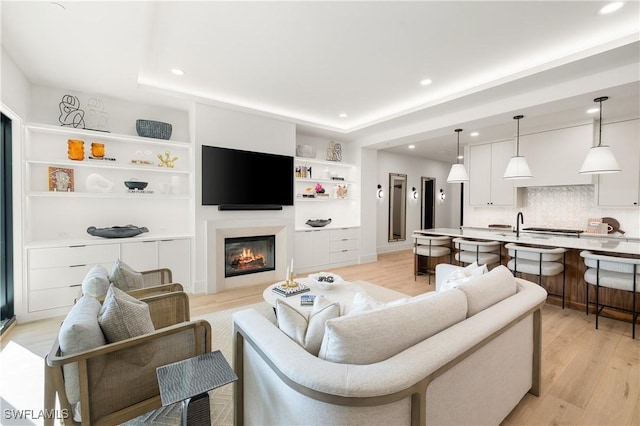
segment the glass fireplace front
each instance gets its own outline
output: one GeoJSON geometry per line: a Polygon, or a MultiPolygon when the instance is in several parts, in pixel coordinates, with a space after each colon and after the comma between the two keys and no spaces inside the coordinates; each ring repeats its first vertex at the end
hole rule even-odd
{"type": "Polygon", "coordinates": [[[256,273],[275,270],[275,235],[264,235],[260,236],[225,238],[225,278],[241,275],[256,273]]]}

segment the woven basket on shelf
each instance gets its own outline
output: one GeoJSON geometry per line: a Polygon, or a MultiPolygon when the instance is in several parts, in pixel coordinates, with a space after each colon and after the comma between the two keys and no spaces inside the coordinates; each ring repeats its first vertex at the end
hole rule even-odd
{"type": "Polygon", "coordinates": [[[146,137],[168,140],[171,136],[172,130],[172,125],[168,123],[160,122],[151,120],[141,119],[137,119],[136,122],[136,130],[139,136],[146,137]]]}

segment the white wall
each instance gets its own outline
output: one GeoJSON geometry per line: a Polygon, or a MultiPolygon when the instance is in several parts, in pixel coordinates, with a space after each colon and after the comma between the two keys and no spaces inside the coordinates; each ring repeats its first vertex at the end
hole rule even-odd
{"type": "Polygon", "coordinates": [[[25,76],[5,50],[6,49],[2,48],[1,57],[1,66],[0,73],[1,77],[0,90],[0,102],[10,109],[17,115],[25,121],[29,110],[30,96],[30,86],[29,82],[25,76]]]}
{"type": "Polygon", "coordinates": [[[455,192],[453,185],[447,184],[446,179],[450,168],[450,164],[399,154],[382,151],[377,152],[377,169],[376,182],[367,183],[363,181],[364,193],[375,194],[375,188],[377,184],[381,184],[385,194],[382,199],[377,199],[376,211],[377,215],[376,235],[377,239],[377,253],[398,251],[410,248],[412,244],[411,235],[414,230],[420,229],[420,211],[421,199],[412,199],[411,194],[411,188],[415,187],[420,193],[421,177],[428,177],[435,178],[435,189],[437,193],[442,187],[447,195],[443,203],[436,200],[435,221],[435,227],[450,227],[457,223],[457,215],[453,215],[456,197],[451,195],[455,192]],[[406,232],[406,241],[388,242],[389,195],[388,197],[389,173],[407,174],[406,232]]]}
{"type": "MultiPolygon", "coordinates": [[[[202,206],[201,171],[201,145],[215,146],[293,156],[295,155],[296,135],[296,128],[294,124],[260,116],[199,104],[195,104],[194,109],[195,172],[196,195],[195,200],[195,247],[195,293],[213,293],[221,290],[216,282],[207,281],[208,269],[213,265],[207,265],[207,221],[233,221],[237,223],[244,222],[248,223],[269,220],[278,220],[288,223],[288,259],[292,254],[294,223],[294,206],[284,206],[282,211],[218,211],[217,206],[202,206]]],[[[269,179],[265,175],[265,180],[259,184],[268,188],[269,179]]]]}

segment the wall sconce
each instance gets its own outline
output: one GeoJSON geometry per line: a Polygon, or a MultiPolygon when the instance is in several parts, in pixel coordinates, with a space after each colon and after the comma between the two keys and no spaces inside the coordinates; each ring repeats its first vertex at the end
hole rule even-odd
{"type": "Polygon", "coordinates": [[[377,186],[377,198],[381,199],[382,197],[383,199],[384,193],[382,189],[382,187],[379,183],[377,186]]]}
{"type": "Polygon", "coordinates": [[[441,201],[444,201],[446,197],[446,195],[443,189],[441,188],[439,191],[439,197],[441,201]]]}
{"type": "Polygon", "coordinates": [[[416,189],[416,187],[412,187],[412,198],[414,199],[418,199],[418,193],[416,189]]]}

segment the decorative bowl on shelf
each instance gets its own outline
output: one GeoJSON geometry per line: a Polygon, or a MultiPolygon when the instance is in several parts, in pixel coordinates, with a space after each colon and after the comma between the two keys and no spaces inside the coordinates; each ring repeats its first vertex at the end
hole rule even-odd
{"type": "Polygon", "coordinates": [[[324,290],[329,290],[334,286],[342,283],[343,279],[338,275],[333,273],[327,272],[318,272],[320,273],[310,274],[308,277],[309,280],[316,285],[319,289],[324,290]]]}
{"type": "Polygon", "coordinates": [[[138,119],[136,122],[136,130],[139,136],[166,140],[170,139],[172,132],[172,125],[168,123],[150,120],[142,119],[138,119]]]}
{"type": "Polygon", "coordinates": [[[127,188],[131,190],[143,190],[147,187],[148,183],[148,182],[139,181],[135,180],[128,180],[130,181],[125,181],[124,183],[127,188]]]}
{"type": "Polygon", "coordinates": [[[315,219],[313,220],[309,219],[306,223],[308,225],[312,227],[323,227],[331,223],[331,218],[327,219],[315,219]]]}
{"type": "Polygon", "coordinates": [[[315,158],[316,154],[316,147],[309,145],[297,145],[296,148],[296,155],[300,157],[311,158],[315,158]]]}

